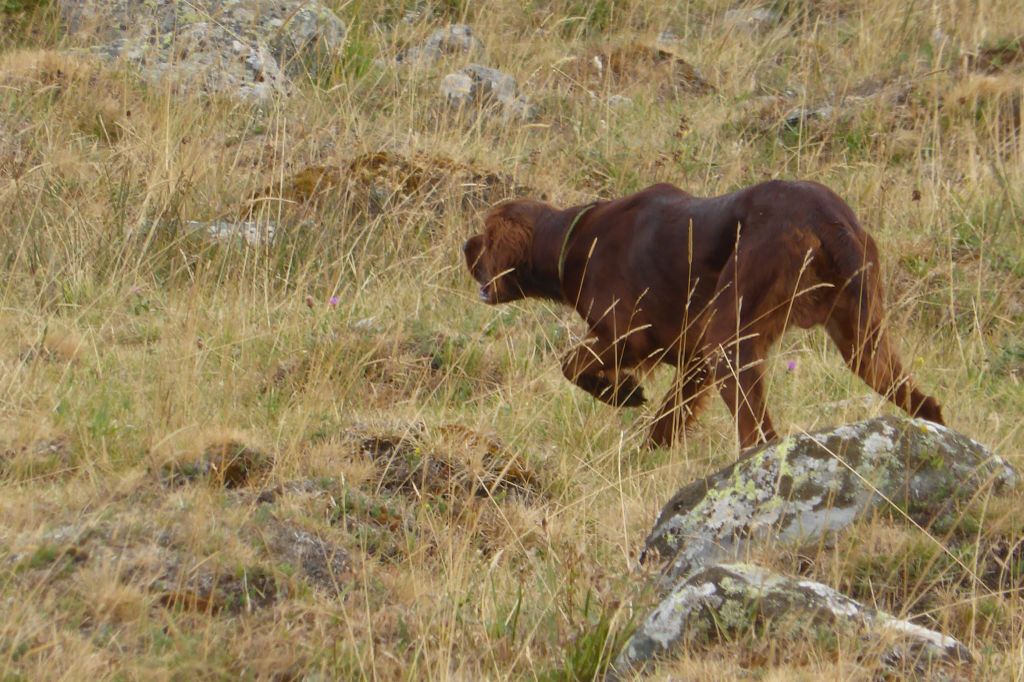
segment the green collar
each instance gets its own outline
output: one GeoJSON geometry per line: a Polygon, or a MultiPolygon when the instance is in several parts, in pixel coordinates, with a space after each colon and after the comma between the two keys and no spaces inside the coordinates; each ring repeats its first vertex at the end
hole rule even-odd
{"type": "Polygon", "coordinates": [[[584,207],[572,220],[564,236],[559,255],[558,264],[558,277],[560,286],[564,281],[564,269],[567,252],[570,239],[575,228],[581,219],[588,211],[596,206],[598,202],[594,202],[584,207]]]}

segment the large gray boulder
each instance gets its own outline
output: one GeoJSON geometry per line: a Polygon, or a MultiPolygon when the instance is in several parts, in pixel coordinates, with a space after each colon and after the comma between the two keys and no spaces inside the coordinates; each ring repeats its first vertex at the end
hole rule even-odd
{"type": "Polygon", "coordinates": [[[346,26],[331,10],[316,0],[194,0],[190,3],[171,0],[57,0],[61,15],[70,32],[90,41],[101,55],[136,64],[145,80],[156,83],[168,82],[183,88],[260,100],[289,92],[289,76],[328,67],[345,44],[346,26]]]}
{"type": "Polygon", "coordinates": [[[707,568],[678,583],[646,618],[621,651],[614,665],[613,677],[640,670],[656,659],[666,657],[681,647],[707,645],[719,641],[730,641],[755,631],[769,632],[774,640],[795,642],[806,641],[835,641],[838,636],[871,640],[879,644],[882,666],[910,675],[929,673],[939,665],[971,663],[972,655],[958,640],[864,605],[818,582],[788,577],[748,564],[723,564],[707,568]]]}
{"type": "Polygon", "coordinates": [[[793,436],[754,449],[735,463],[680,490],[664,508],[646,542],[641,562],[663,562],[662,586],[666,588],[712,564],[738,560],[751,546],[772,541],[800,545],[844,528],[882,505],[900,510],[924,525],[944,513],[951,513],[950,503],[987,490],[1013,487],[1018,477],[1009,465],[980,444],[945,427],[917,419],[884,417],[813,433],[793,436]]]}

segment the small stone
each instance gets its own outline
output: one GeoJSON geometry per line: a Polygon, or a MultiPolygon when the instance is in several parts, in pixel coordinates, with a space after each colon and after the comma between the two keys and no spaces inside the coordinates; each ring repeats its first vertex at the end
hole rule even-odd
{"type": "Polygon", "coordinates": [[[441,87],[442,93],[450,104],[457,105],[462,105],[469,104],[472,100],[474,92],[474,83],[471,77],[462,73],[447,74],[442,80],[441,87]]]}
{"type": "Polygon", "coordinates": [[[461,24],[454,24],[434,31],[428,38],[423,45],[411,48],[400,54],[396,60],[401,63],[434,63],[446,55],[459,54],[466,54],[481,51],[483,47],[482,43],[478,40],[469,26],[461,24]]]}
{"type": "Polygon", "coordinates": [[[276,225],[255,220],[231,221],[222,220],[206,221],[191,220],[186,222],[184,226],[189,232],[202,235],[214,241],[232,241],[240,238],[242,242],[253,247],[263,246],[273,242],[277,233],[276,225]]]}
{"type": "Polygon", "coordinates": [[[725,27],[751,33],[762,32],[777,24],[781,16],[777,11],[763,7],[756,8],[742,8],[732,9],[725,12],[723,23],[725,27]]]}
{"type": "Polygon", "coordinates": [[[829,120],[835,112],[834,108],[828,104],[816,107],[795,109],[786,114],[784,118],[784,125],[790,128],[798,128],[806,126],[809,122],[829,120]]]}
{"type": "Polygon", "coordinates": [[[496,109],[502,112],[506,118],[531,119],[534,114],[533,108],[526,99],[518,94],[518,87],[514,78],[496,69],[478,64],[471,64],[458,72],[446,75],[440,84],[440,91],[450,105],[461,107],[473,106],[483,109],[496,109]]]}

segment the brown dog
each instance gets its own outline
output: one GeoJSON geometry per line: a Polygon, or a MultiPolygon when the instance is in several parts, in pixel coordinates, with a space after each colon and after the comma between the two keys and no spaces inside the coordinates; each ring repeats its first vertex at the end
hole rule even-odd
{"type": "Polygon", "coordinates": [[[776,437],[763,397],[764,361],[770,346],[790,324],[805,328],[823,324],[852,370],[874,389],[910,414],[943,424],[939,403],[919,391],[905,374],[883,325],[883,299],[877,247],[845,202],[825,186],[811,182],[770,181],[715,198],[696,198],[669,184],[658,184],[625,198],[560,210],[538,201],[514,200],[496,205],[486,216],[484,233],[468,239],[463,248],[468,268],[480,286],[480,298],[491,305],[534,296],[572,305],[591,327],[586,340],[562,363],[565,377],[600,400],[616,406],[635,406],[646,402],[634,372],[665,362],[678,368],[678,377],[658,413],[649,437],[652,445],[671,445],[680,420],[689,425],[709,387],[716,386],[736,418],[743,447],[776,437]]]}

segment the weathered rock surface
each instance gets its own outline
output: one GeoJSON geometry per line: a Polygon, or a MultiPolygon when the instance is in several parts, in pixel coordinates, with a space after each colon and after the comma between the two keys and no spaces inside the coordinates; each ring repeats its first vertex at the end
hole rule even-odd
{"type": "Polygon", "coordinates": [[[616,661],[615,672],[620,675],[636,669],[682,646],[698,646],[747,634],[756,628],[770,631],[773,641],[834,641],[836,636],[867,637],[882,644],[882,663],[901,672],[913,674],[927,672],[937,665],[967,663],[972,661],[971,653],[957,640],[861,604],[818,582],[788,577],[748,564],[728,564],[706,568],[677,584],[649,615],[623,648],[616,661]]]}
{"type": "Polygon", "coordinates": [[[289,89],[288,73],[314,72],[334,58],[345,42],[346,26],[332,11],[316,0],[197,0],[188,3],[171,0],[57,0],[61,14],[70,32],[88,36],[98,42],[97,50],[108,57],[123,59],[138,66],[144,79],[151,82],[167,81],[186,87],[256,99],[287,93],[289,89]]]}
{"type": "Polygon", "coordinates": [[[497,440],[457,424],[449,424],[435,429],[433,434],[421,433],[415,428],[408,428],[403,433],[367,435],[359,437],[359,451],[373,463],[377,472],[376,488],[394,493],[400,493],[418,498],[427,495],[445,497],[455,500],[468,496],[485,497],[508,496],[529,499],[540,497],[543,490],[541,476],[528,465],[522,457],[497,440]]]}
{"type": "Polygon", "coordinates": [[[440,91],[450,105],[460,108],[476,108],[499,111],[506,119],[515,119],[530,120],[534,115],[534,110],[525,97],[519,94],[518,86],[514,78],[496,69],[478,64],[471,64],[458,72],[446,75],[441,83],[440,91]]]}
{"type": "Polygon", "coordinates": [[[911,86],[899,80],[888,81],[879,79],[870,79],[847,91],[833,94],[830,101],[791,108],[781,117],[785,126],[791,128],[805,127],[820,122],[848,118],[873,103],[880,103],[890,110],[895,110],[906,104],[911,86]]]}
{"type": "Polygon", "coordinates": [[[759,447],[726,468],[679,491],[664,508],[646,542],[641,561],[665,561],[662,580],[665,587],[708,566],[740,557],[752,544],[761,542],[804,543],[841,529],[884,504],[898,507],[919,523],[926,524],[946,511],[951,501],[966,498],[984,490],[1015,486],[1017,474],[1005,461],[971,439],[925,420],[885,417],[789,438],[759,447]]]}

